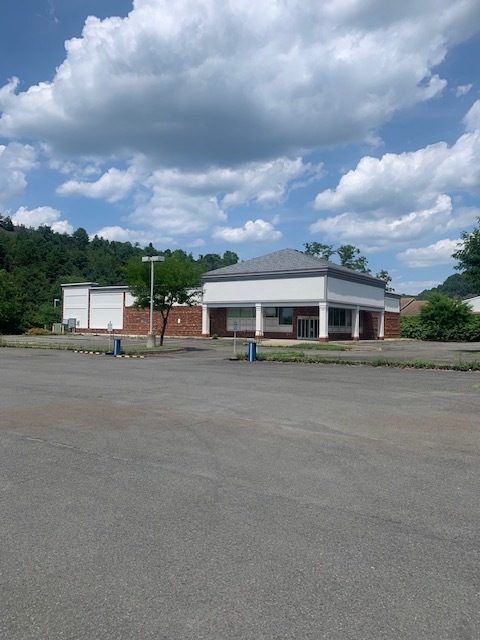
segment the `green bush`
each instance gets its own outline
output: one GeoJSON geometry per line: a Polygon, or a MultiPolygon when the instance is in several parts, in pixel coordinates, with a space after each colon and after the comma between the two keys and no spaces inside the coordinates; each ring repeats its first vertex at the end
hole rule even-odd
{"type": "Polygon", "coordinates": [[[428,298],[428,303],[421,308],[420,315],[420,323],[421,331],[425,340],[449,341],[475,341],[479,339],[480,331],[480,325],[478,317],[475,316],[468,304],[461,300],[452,299],[442,294],[434,293],[428,298]]]}
{"type": "Polygon", "coordinates": [[[411,317],[401,317],[400,322],[400,336],[403,338],[417,339],[420,340],[426,339],[424,333],[423,327],[419,316],[413,316],[411,317]]]}

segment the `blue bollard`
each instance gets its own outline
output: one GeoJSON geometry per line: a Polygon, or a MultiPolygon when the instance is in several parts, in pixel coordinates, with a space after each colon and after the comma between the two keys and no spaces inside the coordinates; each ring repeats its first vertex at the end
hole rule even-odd
{"type": "Polygon", "coordinates": [[[256,342],[248,342],[248,362],[252,362],[256,360],[256,342]]]}
{"type": "Polygon", "coordinates": [[[114,356],[118,356],[121,355],[121,339],[114,338],[113,343],[113,354],[114,356]]]}

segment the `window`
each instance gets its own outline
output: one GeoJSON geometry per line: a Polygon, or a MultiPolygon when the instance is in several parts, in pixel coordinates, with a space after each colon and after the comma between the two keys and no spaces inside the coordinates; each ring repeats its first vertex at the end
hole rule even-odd
{"type": "Polygon", "coordinates": [[[293,319],[293,309],[290,307],[279,307],[279,324],[282,325],[292,325],[293,319]]]}
{"type": "Polygon", "coordinates": [[[328,311],[328,319],[329,329],[333,332],[350,332],[352,325],[352,309],[346,309],[330,307],[328,311]]]}

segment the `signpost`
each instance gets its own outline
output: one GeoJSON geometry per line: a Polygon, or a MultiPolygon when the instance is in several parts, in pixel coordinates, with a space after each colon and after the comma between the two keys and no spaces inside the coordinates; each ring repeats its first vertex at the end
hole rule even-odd
{"type": "Polygon", "coordinates": [[[107,329],[109,333],[109,340],[108,347],[109,353],[111,350],[111,340],[113,328],[112,322],[110,320],[107,325],[107,329]]]}
{"type": "Polygon", "coordinates": [[[234,333],[233,352],[233,357],[236,358],[237,358],[236,347],[236,334],[238,327],[238,322],[236,321],[234,321],[233,325],[234,329],[234,333]]]}

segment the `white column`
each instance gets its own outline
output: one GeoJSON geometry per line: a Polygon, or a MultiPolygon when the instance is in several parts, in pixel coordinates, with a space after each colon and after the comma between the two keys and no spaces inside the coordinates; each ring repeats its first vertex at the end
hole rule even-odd
{"type": "Polygon", "coordinates": [[[382,340],[384,339],[384,321],[385,313],[383,309],[378,315],[378,335],[377,339],[382,340]]]}
{"type": "Polygon", "coordinates": [[[358,305],[352,312],[352,340],[357,341],[360,339],[360,311],[358,305]]]}
{"type": "Polygon", "coordinates": [[[319,333],[318,340],[321,342],[328,342],[329,337],[328,332],[328,304],[325,302],[319,302],[319,333]]]}
{"type": "Polygon", "coordinates": [[[205,336],[210,336],[210,309],[207,304],[202,304],[202,335],[205,336]]]}
{"type": "Polygon", "coordinates": [[[257,303],[255,306],[256,322],[256,327],[255,336],[258,337],[263,337],[264,335],[264,330],[263,315],[262,304],[257,303]]]}

